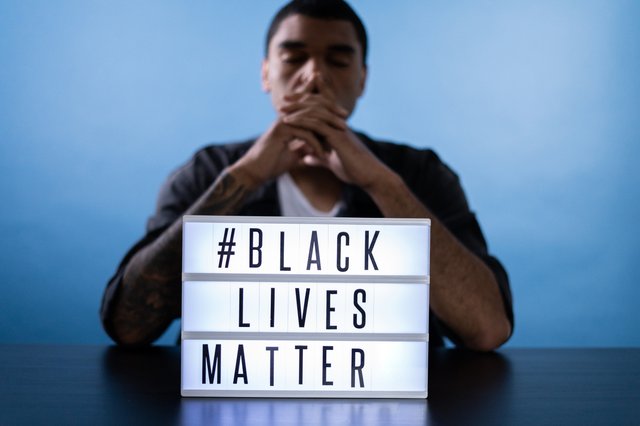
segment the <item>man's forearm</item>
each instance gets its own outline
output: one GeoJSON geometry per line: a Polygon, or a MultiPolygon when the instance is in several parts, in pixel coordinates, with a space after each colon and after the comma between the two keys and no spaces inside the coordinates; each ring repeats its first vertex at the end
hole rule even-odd
{"type": "Polygon", "coordinates": [[[390,171],[379,184],[371,187],[367,190],[385,217],[411,217],[431,219],[431,270],[430,303],[434,314],[450,327],[462,340],[463,344],[472,349],[485,350],[495,349],[507,340],[511,332],[511,327],[506,315],[499,289],[494,274],[484,262],[464,246],[414,195],[398,175],[390,171]]]}
{"type": "MultiPolygon", "coordinates": [[[[124,344],[147,344],[158,338],[172,320],[180,315],[181,301],[181,276],[182,222],[181,217],[153,242],[136,253],[126,267],[114,312],[113,322],[117,340],[124,344]]],[[[224,171],[203,195],[184,214],[226,215],[234,213],[253,190],[253,182],[248,182],[241,170],[229,169],[224,171]]]]}
{"type": "Polygon", "coordinates": [[[436,316],[446,323],[459,337],[464,345],[472,349],[488,351],[495,349],[505,342],[511,334],[511,325],[507,317],[497,281],[495,275],[485,263],[457,240],[455,236],[438,220],[431,215],[432,254],[431,271],[431,307],[436,316]]]}

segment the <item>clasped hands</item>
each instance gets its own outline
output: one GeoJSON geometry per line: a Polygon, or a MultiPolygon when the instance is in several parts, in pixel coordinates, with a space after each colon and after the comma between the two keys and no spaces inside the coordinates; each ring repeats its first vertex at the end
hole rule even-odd
{"type": "Polygon", "coordinates": [[[277,102],[278,117],[266,132],[259,137],[249,151],[238,162],[235,168],[241,168],[243,173],[251,179],[255,187],[294,168],[302,166],[324,167],[330,170],[343,182],[356,185],[365,189],[375,183],[387,169],[368,149],[349,128],[346,121],[349,115],[348,111],[337,103],[335,95],[320,77],[310,78],[297,92],[285,95],[277,102]]]}

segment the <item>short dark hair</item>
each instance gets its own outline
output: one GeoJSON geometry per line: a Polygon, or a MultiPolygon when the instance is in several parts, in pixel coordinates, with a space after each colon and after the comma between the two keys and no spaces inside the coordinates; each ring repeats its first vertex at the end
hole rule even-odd
{"type": "Polygon", "coordinates": [[[265,57],[268,56],[270,42],[277,31],[282,21],[289,16],[298,14],[313,18],[327,20],[341,20],[350,22],[353,26],[358,40],[362,48],[362,61],[366,66],[366,61],[368,45],[366,29],[363,23],[359,17],[349,4],[343,0],[292,0],[279,10],[272,20],[267,32],[265,47],[265,57]]]}

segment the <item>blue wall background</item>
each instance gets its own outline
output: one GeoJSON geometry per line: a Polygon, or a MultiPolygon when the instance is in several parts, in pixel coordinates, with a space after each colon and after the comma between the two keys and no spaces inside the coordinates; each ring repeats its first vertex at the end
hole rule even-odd
{"type": "MultiPolygon", "coordinates": [[[[640,173],[634,165],[640,154],[640,1],[401,1],[391,2],[352,1],[366,22],[371,36],[370,77],[367,91],[351,123],[373,135],[433,148],[459,172],[493,249],[506,263],[512,280],[517,320],[512,346],[640,346],[637,304],[640,299],[637,259],[640,249],[638,228],[640,173]]],[[[274,118],[267,95],[260,92],[259,71],[265,27],[280,1],[86,1],[6,0],[0,3],[0,320],[0,342],[55,342],[106,343],[97,314],[103,286],[127,248],[140,236],[159,187],[167,174],[205,143],[243,138],[260,133],[274,118]]],[[[163,341],[174,342],[176,326],[163,341]]]]}

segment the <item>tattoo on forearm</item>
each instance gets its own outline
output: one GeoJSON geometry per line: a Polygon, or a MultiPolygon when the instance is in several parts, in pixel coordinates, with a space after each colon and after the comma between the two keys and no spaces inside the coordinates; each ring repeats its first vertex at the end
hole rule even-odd
{"type": "MultiPolygon", "coordinates": [[[[181,259],[182,223],[178,220],[152,244],[139,251],[130,262],[125,273],[125,284],[122,290],[122,302],[116,320],[119,329],[134,341],[148,342],[156,339],[172,320],[180,315],[181,301],[181,259]]],[[[232,214],[237,211],[250,192],[249,188],[225,170],[196,203],[185,214],[214,214],[221,215],[232,214]]]]}
{"type": "Polygon", "coordinates": [[[246,198],[250,191],[243,183],[225,170],[221,174],[210,188],[201,199],[202,204],[198,203],[193,207],[201,213],[222,215],[234,213],[246,198]]]}

